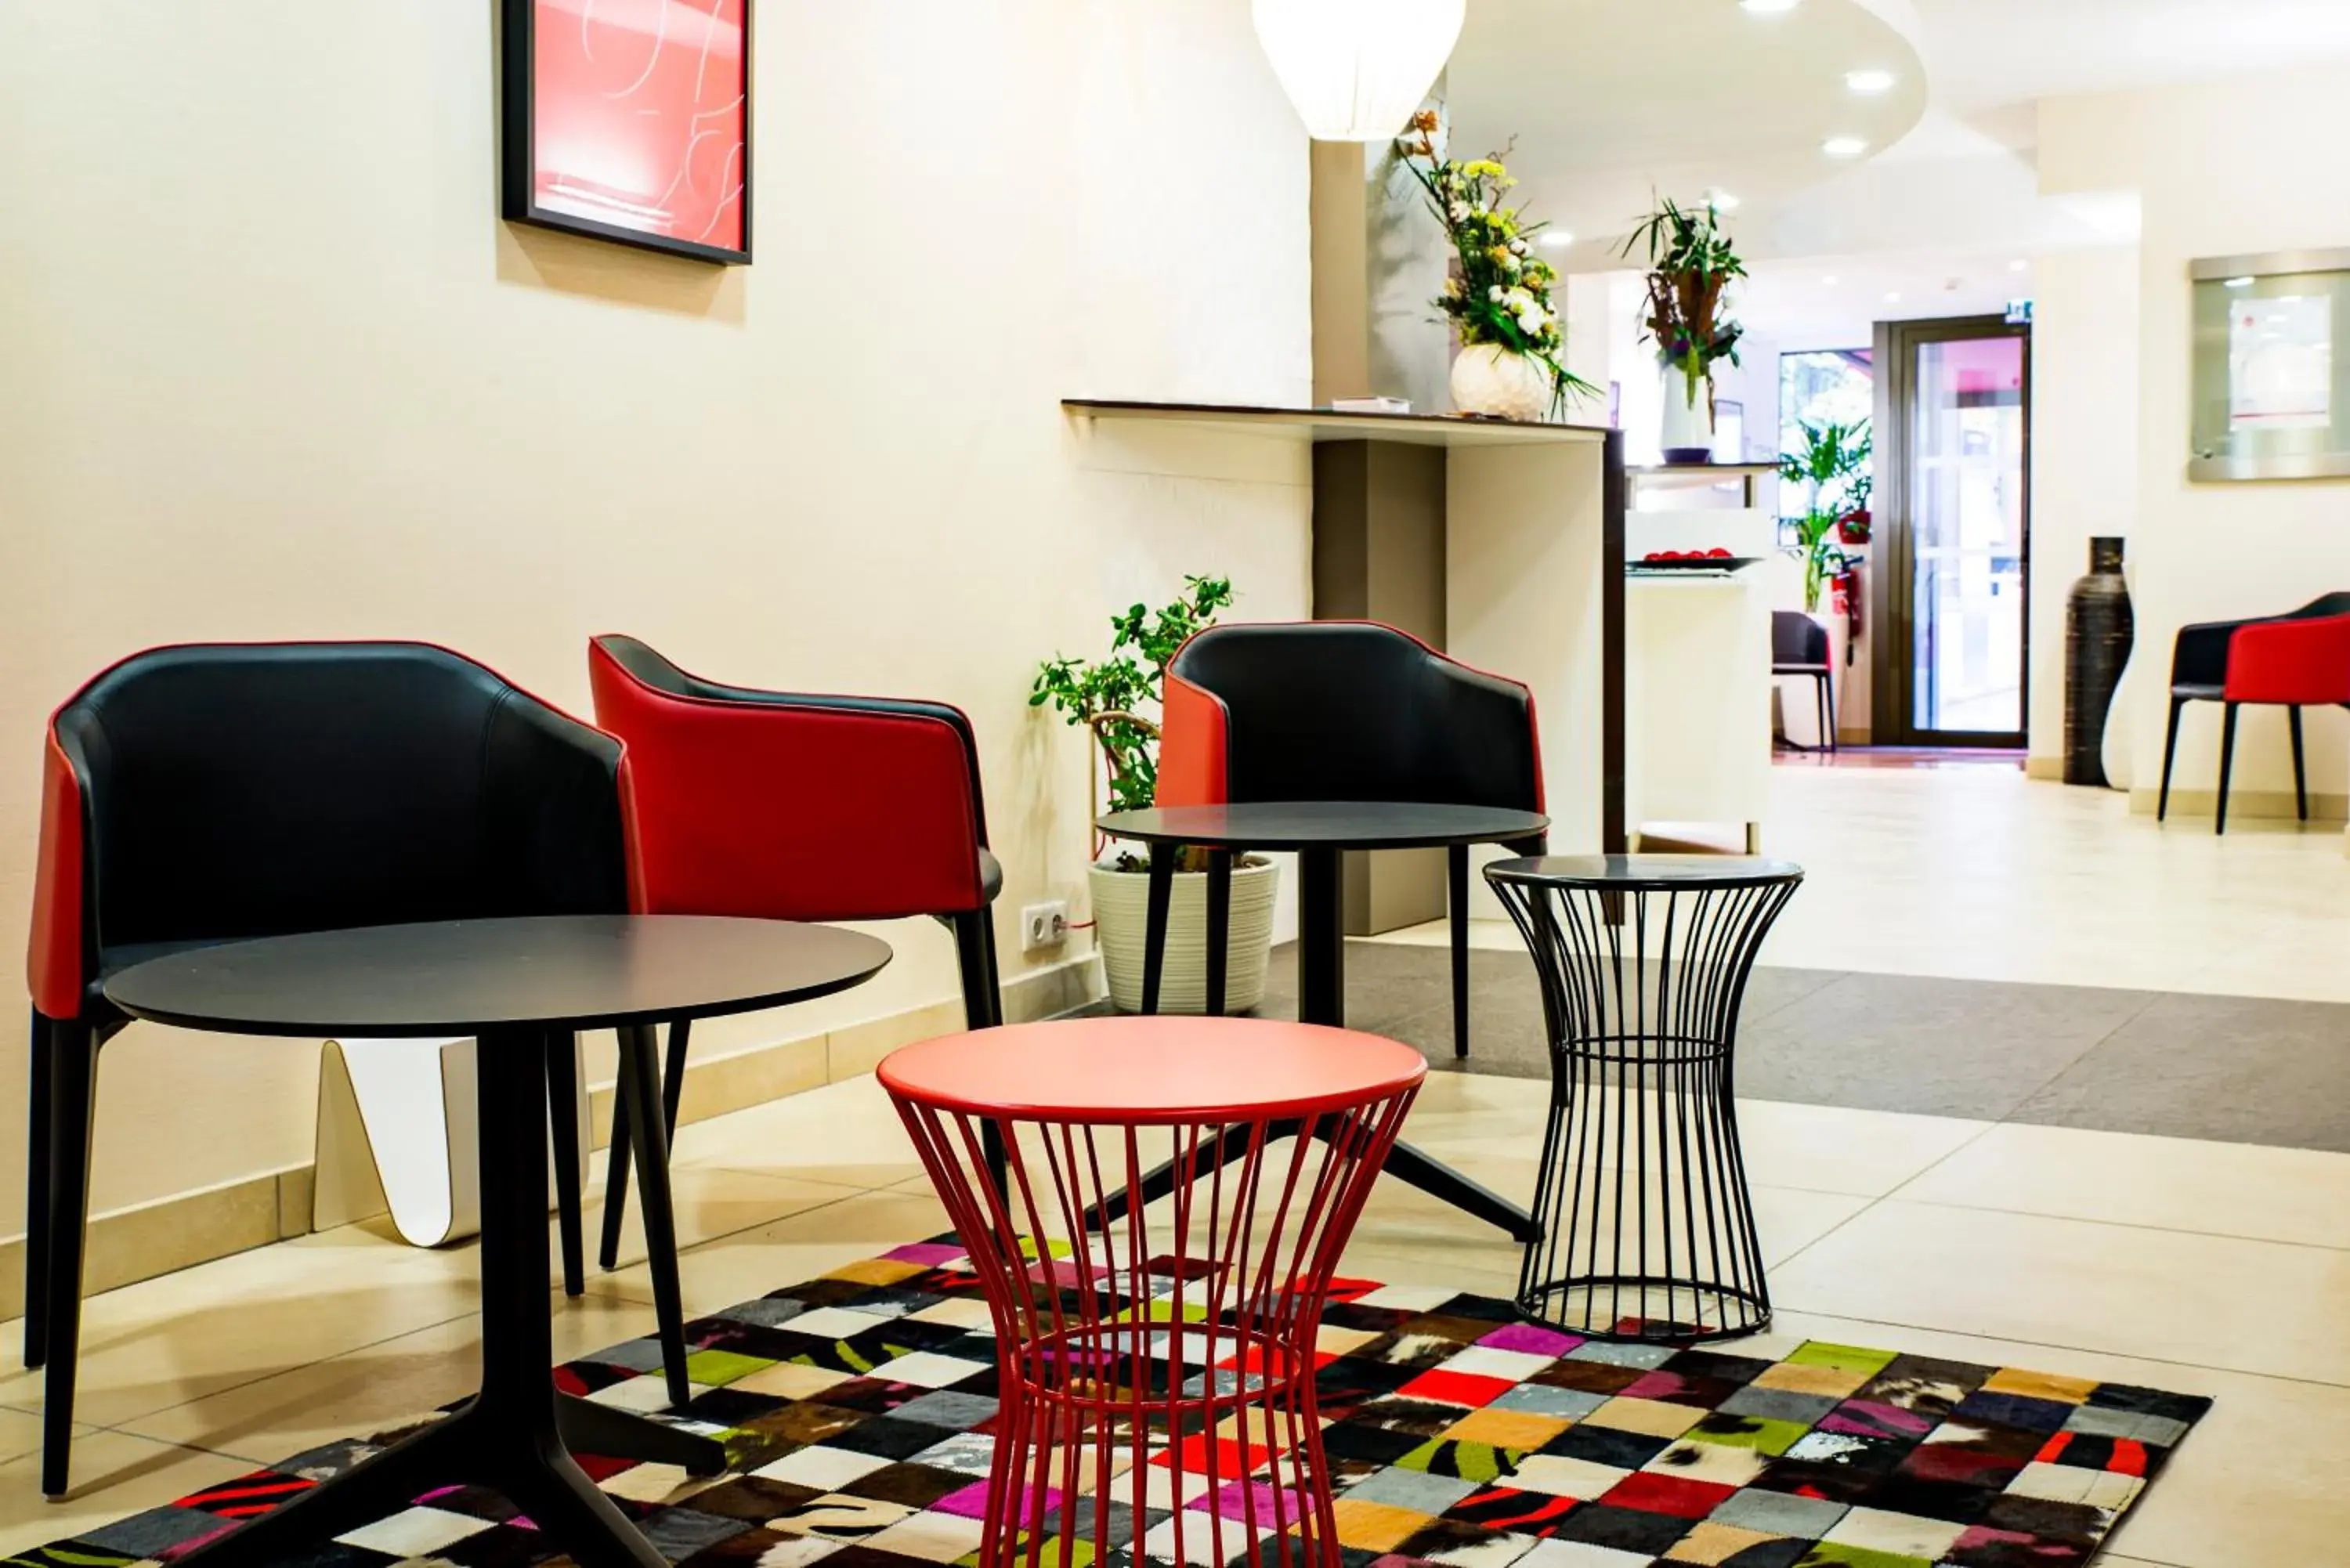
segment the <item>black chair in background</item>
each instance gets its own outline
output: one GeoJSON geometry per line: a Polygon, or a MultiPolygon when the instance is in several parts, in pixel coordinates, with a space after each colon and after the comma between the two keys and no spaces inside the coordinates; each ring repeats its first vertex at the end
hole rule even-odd
{"type": "MultiPolygon", "coordinates": [[[[1157,804],[1176,805],[1299,801],[1404,802],[1543,812],[1544,784],[1534,701],[1526,686],[1461,665],[1397,628],[1367,621],[1220,626],[1194,636],[1169,664],[1157,804]]],[[[1468,910],[1470,850],[1448,850],[1455,1047],[1458,1057],[1469,1054],[1468,910]]],[[[1510,846],[1519,854],[1539,854],[1542,844],[1510,846]]],[[[1225,933],[1211,933],[1211,949],[1221,950],[1225,933]]]]}
{"type": "Polygon", "coordinates": [[[1833,644],[1827,628],[1811,615],[1784,610],[1772,612],[1773,676],[1802,678],[1813,680],[1820,745],[1806,749],[1787,742],[1797,750],[1819,749],[1833,753],[1838,750],[1833,666],[1833,644]]]}
{"type": "MultiPolygon", "coordinates": [[[[69,1466],[96,1073],[99,1046],[130,1022],[103,1000],[102,979],[145,960],[227,941],[328,929],[472,918],[629,912],[616,741],[520,691],[488,669],[437,647],[400,643],[173,646],[140,654],[103,672],[56,711],[48,731],[29,969],[34,1001],[25,1361],[47,1367],[42,1487],[52,1497],[65,1491],[69,1466]]],[[[577,1186],[563,1180],[566,1288],[582,1290],[577,1186]]],[[[547,1070],[556,1107],[575,1104],[573,1056],[556,1050],[547,1070]]],[[[576,1121],[561,1112],[552,1117],[559,1168],[578,1168],[576,1121]]],[[[676,1308],[674,1267],[655,1290],[676,1308]]]]}

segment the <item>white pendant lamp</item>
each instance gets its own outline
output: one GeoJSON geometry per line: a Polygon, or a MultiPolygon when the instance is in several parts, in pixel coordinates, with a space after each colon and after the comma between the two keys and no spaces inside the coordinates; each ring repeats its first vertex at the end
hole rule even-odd
{"type": "Polygon", "coordinates": [[[1279,79],[1315,140],[1378,143],[1397,135],[1421,104],[1449,59],[1463,26],[1467,0],[1253,0],[1255,30],[1279,79]]]}

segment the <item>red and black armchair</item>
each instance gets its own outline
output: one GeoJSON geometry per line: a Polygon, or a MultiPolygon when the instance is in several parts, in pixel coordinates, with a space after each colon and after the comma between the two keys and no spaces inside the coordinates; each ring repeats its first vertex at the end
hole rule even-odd
{"type": "MultiPolygon", "coordinates": [[[[1321,800],[1403,802],[1544,811],[1544,784],[1534,700],[1526,686],[1464,666],[1399,629],[1371,622],[1319,621],[1216,627],[1191,638],[1168,666],[1157,801],[1165,805],[1321,800]]],[[[1469,851],[1460,846],[1448,851],[1455,1049],[1466,1057],[1469,1039],[1468,928],[1469,851]]],[[[1222,932],[1209,943],[1211,956],[1223,951],[1222,932]]],[[[1536,842],[1513,847],[1523,853],[1542,852],[1536,842]]]]}
{"type": "MultiPolygon", "coordinates": [[[[721,685],[690,674],[632,637],[599,636],[589,646],[590,678],[598,725],[627,743],[630,895],[639,912],[719,915],[814,921],[934,917],[951,928],[957,945],[966,1019],[973,1030],[1003,1022],[991,907],[1002,887],[1002,869],[989,850],[975,741],[967,717],[947,704],[865,697],[792,694],[721,685]]],[[[627,1151],[619,1132],[631,1107],[618,1103],[601,1260],[613,1266],[626,1193],[627,1151]]],[[[682,1088],[689,1029],[684,1020],[671,1024],[661,1096],[664,1122],[673,1129],[682,1088]]]]}
{"type": "MultiPolygon", "coordinates": [[[[26,1364],[47,1366],[43,1490],[57,1496],[68,1481],[99,1047],[128,1023],[99,989],[107,976],[150,958],[227,941],[336,929],[468,918],[624,912],[628,906],[618,742],[519,691],[484,667],[442,649],[404,643],[172,646],[140,654],[101,673],[57,711],[49,724],[28,971],[33,1006],[26,1364]]],[[[577,1189],[567,1182],[567,1284],[578,1291],[577,1189]]],[[[572,1103],[573,1054],[548,1052],[556,1106],[572,1103]]],[[[556,1155],[577,1166],[573,1118],[556,1115],[556,1155]]]]}
{"type": "Polygon", "coordinates": [[[2284,615],[2255,619],[2194,624],[2182,628],[2175,640],[2170,700],[2157,820],[2166,819],[2182,710],[2192,701],[2219,701],[2224,705],[2215,832],[2225,834],[2239,708],[2246,704],[2283,706],[2287,710],[2299,818],[2305,822],[2308,816],[2301,707],[2350,704],[2350,593],[2333,593],[2284,615]]]}

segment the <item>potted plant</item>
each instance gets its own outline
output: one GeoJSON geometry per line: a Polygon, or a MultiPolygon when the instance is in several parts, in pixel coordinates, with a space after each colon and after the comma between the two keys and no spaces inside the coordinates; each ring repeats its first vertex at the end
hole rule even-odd
{"type": "MultiPolygon", "coordinates": [[[[1031,691],[1031,707],[1053,706],[1072,725],[1087,729],[1103,763],[1093,774],[1093,805],[1098,810],[1100,784],[1106,777],[1111,811],[1144,810],[1155,804],[1159,727],[1150,714],[1159,711],[1167,665],[1191,637],[1214,624],[1217,613],[1233,603],[1232,585],[1222,576],[1186,576],[1184,596],[1153,613],[1139,602],[1110,618],[1113,639],[1107,656],[1097,661],[1058,656],[1042,663],[1031,691]]],[[[1148,859],[1141,851],[1097,842],[1089,876],[1093,923],[1111,1001],[1122,1012],[1140,1010],[1148,905],[1148,859]]],[[[1262,999],[1272,938],[1277,866],[1266,857],[1247,855],[1235,863],[1232,883],[1226,973],[1226,1009],[1245,1012],[1262,999]]],[[[1160,1012],[1198,1013],[1205,1010],[1207,951],[1205,856],[1190,850],[1175,878],[1160,991],[1160,1012]]]]}
{"type": "Polygon", "coordinates": [[[1712,202],[1691,212],[1665,198],[1624,243],[1622,255],[1645,244],[1648,254],[1648,308],[1643,326],[1665,370],[1661,449],[1667,463],[1703,463],[1711,460],[1714,434],[1712,367],[1724,359],[1736,366],[1742,327],[1726,317],[1725,292],[1730,283],[1747,275],[1712,202]]]}
{"type": "Polygon", "coordinates": [[[1596,389],[1563,365],[1564,325],[1551,299],[1559,275],[1532,252],[1533,241],[1546,225],[1503,203],[1505,193],[1515,185],[1499,154],[1465,163],[1444,158],[1438,151],[1439,116],[1425,110],[1415,116],[1397,151],[1422,189],[1455,254],[1441,294],[1433,303],[1452,326],[1461,347],[1451,374],[1454,403],[1463,412],[1531,421],[1563,417],[1568,397],[1594,395],[1596,389]]]}
{"type": "Polygon", "coordinates": [[[1867,420],[1847,424],[1828,421],[1802,423],[1803,446],[1782,458],[1781,478],[1807,488],[1807,512],[1794,522],[1798,554],[1805,564],[1805,608],[1817,615],[1825,584],[1850,565],[1841,545],[1865,542],[1870,532],[1867,502],[1874,481],[1869,470],[1874,441],[1867,420]]]}

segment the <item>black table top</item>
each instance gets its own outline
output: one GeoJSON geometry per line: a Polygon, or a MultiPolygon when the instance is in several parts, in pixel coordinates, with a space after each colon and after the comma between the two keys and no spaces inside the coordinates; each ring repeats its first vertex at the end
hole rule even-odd
{"type": "Polygon", "coordinates": [[[1217,849],[1299,850],[1323,848],[1372,849],[1425,847],[1516,841],[1546,834],[1551,819],[1539,814],[1504,809],[1419,803],[1311,801],[1164,807],[1107,815],[1097,819],[1097,827],[1110,836],[1149,843],[1217,849]]]}
{"type": "Polygon", "coordinates": [[[370,928],[251,940],[192,950],[135,965],[105,981],[107,999],[131,1016],[190,1028],[260,1035],[391,1037],[477,1034],[504,1027],[567,1031],[745,1012],[829,994],[860,984],[890,961],[891,949],[873,937],[820,925],[685,916],[584,916],[471,920],[370,928]]]}
{"type": "Polygon", "coordinates": [[[1484,871],[1489,880],[1518,884],[1588,887],[1631,891],[1666,891],[1756,887],[1802,881],[1804,869],[1792,863],[1755,857],[1691,855],[1659,855],[1651,856],[1596,856],[1529,857],[1495,862],[1484,871]]]}

